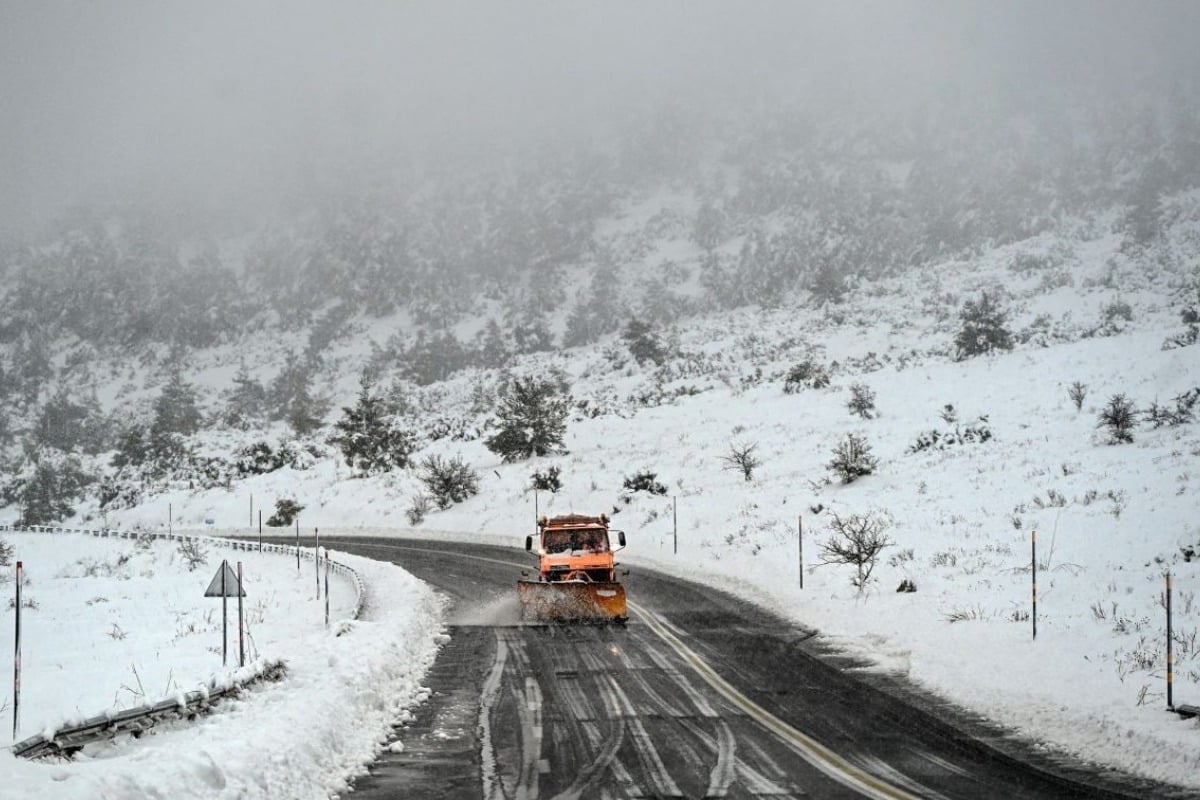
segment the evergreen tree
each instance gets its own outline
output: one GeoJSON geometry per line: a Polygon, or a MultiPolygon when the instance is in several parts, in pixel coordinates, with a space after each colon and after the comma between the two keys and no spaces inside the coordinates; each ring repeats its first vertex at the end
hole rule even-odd
{"type": "Polygon", "coordinates": [[[955,338],[956,360],[983,354],[999,349],[1008,350],[1013,349],[1011,335],[1006,326],[1007,315],[986,292],[982,292],[979,301],[967,300],[960,314],[961,327],[955,338]]]}
{"type": "Polygon", "coordinates": [[[500,405],[497,422],[500,431],[485,442],[489,450],[500,455],[503,461],[511,462],[534,456],[565,452],[562,447],[570,399],[559,385],[552,381],[540,381],[533,376],[515,379],[507,386],[500,405]]]}
{"type": "Polygon", "coordinates": [[[628,347],[630,352],[640,365],[649,361],[655,365],[661,365],[667,359],[667,352],[661,341],[650,324],[636,318],[631,318],[622,331],[621,337],[628,347]]]}
{"type": "Polygon", "coordinates": [[[4,488],[2,499],[8,504],[17,504],[21,509],[21,523],[27,525],[41,525],[63,520],[74,513],[72,503],[79,499],[90,479],[83,471],[77,459],[71,458],[53,459],[35,455],[31,474],[26,478],[19,478],[4,488]]]}
{"type": "Polygon", "coordinates": [[[63,387],[42,408],[32,435],[38,444],[64,451],[81,450],[91,453],[99,452],[104,446],[99,406],[94,397],[86,401],[75,401],[63,387]]]}
{"type": "Polygon", "coordinates": [[[408,465],[410,456],[416,449],[416,437],[392,423],[387,414],[384,402],[379,396],[373,393],[371,384],[365,376],[360,383],[360,390],[355,407],[343,407],[343,416],[335,425],[337,432],[331,441],[337,445],[342,452],[347,465],[360,470],[365,474],[386,471],[397,467],[402,468],[408,465]]]}
{"type": "Polygon", "coordinates": [[[243,360],[234,379],[234,385],[227,395],[224,416],[225,421],[231,426],[245,430],[250,427],[253,421],[262,417],[266,409],[267,392],[261,383],[252,377],[243,360]]]}
{"type": "Polygon", "coordinates": [[[305,436],[315,432],[323,426],[329,403],[325,399],[311,396],[307,384],[297,387],[297,393],[292,399],[286,417],[288,424],[297,435],[305,436]]]}
{"type": "Polygon", "coordinates": [[[201,415],[197,404],[195,388],[183,380],[180,368],[173,368],[169,374],[168,379],[154,405],[154,418],[151,428],[152,436],[159,436],[163,434],[180,434],[187,437],[199,430],[201,415]]]}
{"type": "Polygon", "coordinates": [[[479,366],[497,368],[504,366],[512,356],[500,325],[493,319],[489,319],[486,327],[476,338],[476,361],[479,366]]]}

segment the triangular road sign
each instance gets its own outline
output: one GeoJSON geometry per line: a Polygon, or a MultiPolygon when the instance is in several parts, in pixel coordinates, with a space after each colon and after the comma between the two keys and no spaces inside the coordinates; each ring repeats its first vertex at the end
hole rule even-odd
{"type": "Polygon", "coordinates": [[[223,561],[205,592],[204,597],[231,597],[246,596],[244,588],[240,586],[236,575],[229,565],[227,561],[223,561]],[[222,576],[224,572],[225,590],[222,594],[222,576]]]}

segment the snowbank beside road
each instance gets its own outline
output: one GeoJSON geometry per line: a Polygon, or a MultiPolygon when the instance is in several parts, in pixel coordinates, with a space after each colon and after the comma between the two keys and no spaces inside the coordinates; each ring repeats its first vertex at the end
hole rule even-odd
{"type": "MultiPolygon", "coordinates": [[[[324,798],[347,787],[347,780],[369,762],[397,719],[426,695],[420,681],[435,657],[441,626],[441,604],[428,588],[395,566],[340,554],[339,559],[358,571],[370,589],[369,608],[359,622],[335,615],[328,631],[321,623],[299,625],[289,636],[263,637],[259,642],[260,657],[285,660],[289,673],[282,682],[257,686],[245,700],[225,701],[214,713],[189,724],[181,723],[134,741],[127,739],[89,746],[70,763],[30,763],[0,751],[5,798],[185,797],[228,798],[324,798]]],[[[87,579],[65,577],[50,596],[51,578],[47,569],[36,609],[27,614],[48,616],[58,604],[94,621],[79,628],[59,624],[41,640],[55,652],[79,652],[82,629],[92,630],[103,653],[113,603],[86,603],[87,579]],[[49,636],[69,637],[49,644],[49,636]]],[[[181,563],[173,574],[170,561],[141,559],[145,572],[153,562],[155,580],[128,573],[118,590],[144,615],[131,627],[172,631],[178,612],[162,583],[170,576],[197,598],[204,590],[181,563]]],[[[73,663],[72,697],[90,695],[112,702],[129,668],[116,669],[105,659],[80,657],[84,664],[73,663]]],[[[71,574],[81,551],[93,542],[112,544],[112,540],[41,536],[38,560],[45,561],[44,544],[54,542],[65,574],[71,574]]],[[[272,572],[279,585],[295,580],[296,567],[289,557],[264,555],[252,574],[272,572]]],[[[315,600],[306,602],[278,593],[273,604],[283,615],[300,617],[315,600]]],[[[131,654],[145,664],[169,661],[169,656],[146,639],[131,654]]],[[[21,553],[36,535],[5,534],[21,553]]],[[[25,628],[27,656],[32,653],[32,634],[25,628]]],[[[23,702],[22,717],[33,714],[34,704],[23,702]]],[[[305,569],[305,593],[313,579],[305,569]]],[[[345,590],[349,605],[353,606],[353,591],[345,590]]],[[[219,663],[219,609],[216,624],[219,663]]],[[[5,651],[12,647],[9,626],[5,651]]]]}

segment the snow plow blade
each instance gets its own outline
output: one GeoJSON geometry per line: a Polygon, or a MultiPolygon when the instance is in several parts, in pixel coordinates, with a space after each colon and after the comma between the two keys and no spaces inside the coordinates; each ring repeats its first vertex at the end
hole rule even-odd
{"type": "Polygon", "coordinates": [[[611,622],[624,623],[627,619],[626,595],[623,584],[612,582],[560,581],[556,582],[533,581],[518,581],[517,587],[523,618],[557,622],[611,622]]]}

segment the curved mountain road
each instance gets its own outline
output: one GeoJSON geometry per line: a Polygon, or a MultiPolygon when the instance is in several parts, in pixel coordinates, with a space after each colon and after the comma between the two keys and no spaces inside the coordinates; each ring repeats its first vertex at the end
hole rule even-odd
{"type": "Polygon", "coordinates": [[[419,540],[338,538],[321,540],[332,549],[395,562],[451,597],[450,635],[426,681],[433,694],[397,732],[404,747],[385,752],[354,785],[355,798],[484,798],[488,800],[623,798],[1023,798],[1186,797],[1187,792],[1109,773],[1099,774],[1010,739],[997,730],[888,677],[856,669],[861,665],[827,650],[818,637],[737,598],[647,570],[635,569],[626,580],[632,613],[627,626],[547,626],[520,624],[515,596],[518,568],[530,564],[524,553],[510,548],[419,540]]]}

